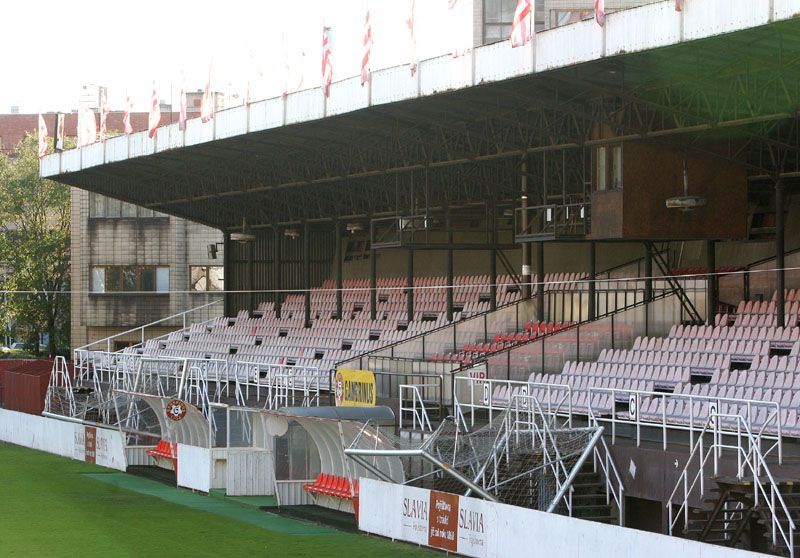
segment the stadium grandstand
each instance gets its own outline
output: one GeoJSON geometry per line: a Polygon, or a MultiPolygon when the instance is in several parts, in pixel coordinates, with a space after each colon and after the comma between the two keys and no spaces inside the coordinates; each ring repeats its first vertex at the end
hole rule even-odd
{"type": "Polygon", "coordinates": [[[283,507],[312,504],[353,515],[361,530],[472,556],[509,556],[538,544],[549,555],[584,552],[602,556],[714,556],[747,551],[798,557],[800,510],[800,309],[800,28],[798,0],[687,0],[677,12],[674,0],[663,0],[607,14],[603,27],[590,19],[539,32],[520,49],[504,41],[417,63],[373,71],[367,88],[359,76],[273,98],[219,111],[209,120],[162,126],[152,138],[143,131],[43,157],[40,176],[218,229],[224,234],[224,316],[195,324],[188,308],[181,330],[150,339],[141,327],[141,343],[114,352],[114,337],[74,349],[72,362],[56,360],[43,414],[50,419],[119,434],[123,467],[157,466],[175,471],[173,483],[203,492],[275,495],[283,507]],[[559,542],[502,531],[527,521],[563,535],[559,542]],[[430,519],[455,505],[459,533],[430,519]]]}

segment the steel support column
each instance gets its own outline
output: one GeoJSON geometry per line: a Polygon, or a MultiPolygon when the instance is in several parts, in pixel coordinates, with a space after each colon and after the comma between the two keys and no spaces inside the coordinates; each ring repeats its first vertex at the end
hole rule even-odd
{"type": "Polygon", "coordinates": [[[650,307],[650,302],[653,297],[653,267],[652,265],[653,261],[652,244],[648,243],[645,243],[645,258],[644,263],[645,285],[644,299],[645,301],[645,335],[649,335],[650,307]]]}
{"type": "Polygon", "coordinates": [[[412,247],[407,250],[407,266],[406,283],[407,291],[406,289],[407,299],[407,319],[410,323],[414,318],[414,271],[414,251],[412,247]]]}
{"type": "Polygon", "coordinates": [[[248,283],[247,287],[248,293],[248,310],[251,316],[255,309],[255,291],[254,293],[255,285],[254,259],[255,247],[255,241],[247,242],[247,279],[248,283]]]}
{"type": "Polygon", "coordinates": [[[273,248],[274,254],[273,271],[274,281],[273,279],[275,293],[274,294],[274,305],[276,318],[281,319],[282,293],[282,254],[281,256],[282,232],[279,226],[274,226],[274,244],[273,248]]]}
{"type": "Polygon", "coordinates": [[[304,327],[308,328],[311,327],[311,295],[310,252],[310,226],[306,221],[303,231],[303,277],[304,299],[304,327]]]}
{"type": "Polygon", "coordinates": [[[451,214],[448,207],[446,210],[446,217],[447,239],[448,244],[446,260],[446,281],[447,285],[446,292],[446,306],[447,320],[452,322],[454,311],[454,289],[453,284],[454,280],[453,263],[453,235],[451,214]]]}
{"type": "Polygon", "coordinates": [[[644,272],[645,280],[645,290],[644,295],[645,301],[650,301],[653,296],[653,272],[652,263],[653,257],[651,244],[647,243],[645,245],[644,272]]]}
{"type": "Polygon", "coordinates": [[[224,277],[228,279],[225,283],[224,303],[223,301],[225,316],[231,316],[234,314],[232,310],[232,303],[231,296],[228,291],[232,289],[228,287],[231,283],[233,275],[231,267],[231,244],[230,233],[224,230],[223,235],[223,261],[224,277]]]}
{"type": "Polygon", "coordinates": [[[715,272],[716,270],[716,244],[714,240],[707,240],[706,244],[707,258],[707,267],[708,271],[707,280],[707,291],[706,296],[707,300],[706,321],[706,325],[713,325],[716,313],[717,293],[716,285],[717,279],[715,272]]]}
{"type": "Polygon", "coordinates": [[[537,316],[537,321],[545,321],[545,298],[544,294],[545,289],[544,280],[545,275],[544,266],[544,242],[537,242],[537,280],[538,284],[537,289],[537,306],[536,310],[537,316]]]}
{"type": "Polygon", "coordinates": [[[369,285],[370,289],[370,320],[377,320],[377,249],[370,247],[370,281],[369,285]]]}
{"type": "Polygon", "coordinates": [[[343,308],[343,295],[342,290],[343,286],[342,271],[343,266],[342,247],[342,231],[341,220],[336,220],[334,233],[335,237],[335,258],[336,280],[335,286],[336,290],[335,296],[336,306],[336,318],[340,320],[342,319],[343,308]]]}
{"type": "Polygon", "coordinates": [[[494,311],[497,307],[497,252],[496,248],[497,242],[497,232],[496,209],[493,203],[490,209],[490,215],[491,229],[490,238],[492,246],[489,251],[489,263],[490,285],[490,310],[494,311]]]}
{"type": "MultiPolygon", "coordinates": [[[[529,299],[531,296],[531,244],[526,242],[521,244],[521,267],[522,299],[529,299]]],[[[521,221],[521,230],[528,231],[528,216],[527,212],[528,202],[528,169],[527,160],[523,160],[521,166],[521,187],[520,191],[521,221]]]]}
{"type": "Polygon", "coordinates": [[[588,318],[593,321],[596,317],[596,241],[589,241],[589,269],[588,302],[588,318]]]}
{"type": "Polygon", "coordinates": [[[775,238],[777,287],[776,306],[776,324],[779,328],[785,325],[785,213],[785,187],[782,181],[778,180],[775,185],[775,238]]]}

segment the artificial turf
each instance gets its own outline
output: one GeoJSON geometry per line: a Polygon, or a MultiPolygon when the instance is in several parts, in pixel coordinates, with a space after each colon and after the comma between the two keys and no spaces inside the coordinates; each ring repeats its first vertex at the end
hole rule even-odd
{"type": "Polygon", "coordinates": [[[264,514],[260,517],[227,512],[212,498],[166,487],[158,488],[146,484],[121,482],[118,474],[90,464],[71,460],[0,442],[0,556],[50,557],[183,556],[206,556],[353,557],[408,557],[441,555],[431,551],[364,535],[339,532],[332,529],[252,510],[251,514],[264,514]],[[102,474],[114,475],[109,482],[99,480],[102,474]],[[213,505],[203,508],[203,497],[213,505]]]}

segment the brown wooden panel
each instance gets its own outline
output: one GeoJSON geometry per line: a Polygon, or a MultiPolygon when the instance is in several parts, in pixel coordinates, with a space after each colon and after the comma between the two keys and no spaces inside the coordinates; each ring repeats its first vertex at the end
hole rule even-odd
{"type": "Polygon", "coordinates": [[[623,160],[624,178],[624,236],[628,238],[645,238],[742,239],[746,236],[747,216],[747,185],[745,169],[712,156],[688,155],[661,145],[642,143],[629,143],[624,146],[623,160]],[[684,156],[687,160],[689,180],[689,194],[707,197],[707,206],[688,212],[665,208],[666,199],[683,194],[683,166],[684,156]]]}
{"type": "Polygon", "coordinates": [[[591,197],[592,207],[591,237],[594,239],[615,239],[622,238],[623,230],[623,191],[615,191],[599,191],[593,192],[591,197]]]}

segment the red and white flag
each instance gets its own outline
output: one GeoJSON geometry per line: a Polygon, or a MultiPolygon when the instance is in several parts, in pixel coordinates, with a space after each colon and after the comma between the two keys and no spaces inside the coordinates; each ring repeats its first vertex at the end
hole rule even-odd
{"type": "Polygon", "coordinates": [[[100,88],[100,141],[105,143],[107,135],[107,119],[109,112],[107,97],[107,90],[104,88],[100,88]]]}
{"type": "Polygon", "coordinates": [[[215,97],[211,90],[212,67],[210,64],[209,69],[208,78],[204,90],[201,102],[201,120],[204,124],[210,121],[214,118],[215,108],[215,97]]]}
{"type": "Polygon", "coordinates": [[[322,50],[322,74],[323,90],[325,97],[329,96],[333,72],[332,63],[331,29],[331,28],[327,26],[323,27],[322,50]]]}
{"type": "Polygon", "coordinates": [[[131,122],[131,108],[132,106],[130,97],[126,96],[125,106],[123,114],[123,122],[124,134],[127,135],[132,134],[133,130],[131,122]]]}
{"type": "Polygon", "coordinates": [[[40,159],[45,156],[47,152],[48,146],[48,133],[45,121],[42,115],[39,113],[38,120],[38,154],[40,159]]]}
{"type": "Polygon", "coordinates": [[[95,143],[97,140],[97,124],[94,111],[87,106],[84,106],[82,110],[83,114],[82,122],[83,138],[83,146],[95,143]]]}
{"type": "Polygon", "coordinates": [[[155,85],[154,82],[152,91],[148,122],[148,137],[152,139],[155,137],[161,118],[160,106],[155,85]]]}
{"type": "Polygon", "coordinates": [[[531,0],[518,0],[517,5],[513,19],[510,37],[511,45],[514,48],[526,45],[531,40],[531,0]]]}
{"type": "Polygon", "coordinates": [[[595,17],[596,22],[602,27],[604,26],[606,18],[605,5],[605,0],[595,0],[595,5],[594,9],[595,17]]]}
{"type": "Polygon", "coordinates": [[[370,62],[372,43],[372,34],[369,9],[367,9],[365,21],[363,45],[363,51],[361,69],[361,82],[362,86],[370,80],[371,73],[370,62]]]}
{"type": "Polygon", "coordinates": [[[179,130],[183,132],[186,128],[187,114],[188,107],[187,94],[185,86],[185,79],[182,79],[180,94],[179,107],[179,130]]]}
{"type": "Polygon", "coordinates": [[[683,8],[684,0],[675,0],[675,11],[680,12],[681,12],[683,8]]]}
{"type": "Polygon", "coordinates": [[[410,5],[409,16],[406,22],[410,35],[410,67],[411,75],[414,76],[417,70],[416,50],[415,29],[415,0],[410,0],[410,5]]]}

